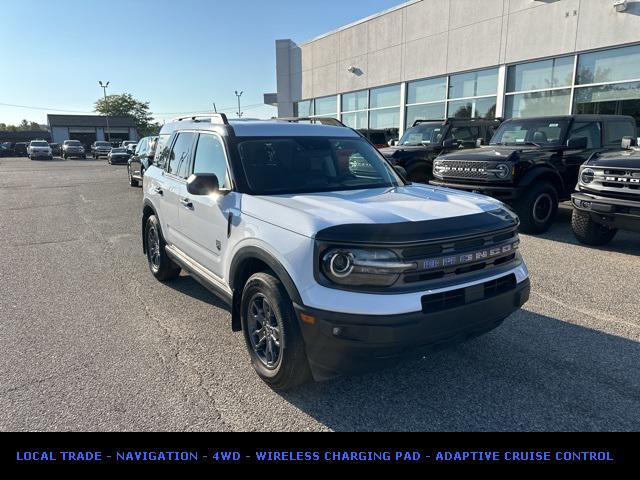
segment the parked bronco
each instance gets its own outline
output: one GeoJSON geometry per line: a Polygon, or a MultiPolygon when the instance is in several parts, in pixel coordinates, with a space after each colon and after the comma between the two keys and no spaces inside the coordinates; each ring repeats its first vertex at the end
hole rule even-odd
{"type": "Polygon", "coordinates": [[[572,217],[572,229],[578,240],[583,243],[596,246],[603,245],[611,241],[619,229],[640,232],[640,148],[633,148],[633,141],[626,138],[623,142],[623,150],[602,154],[596,154],[581,167],[577,192],[571,196],[574,209],[572,217]]]}
{"type": "Polygon", "coordinates": [[[435,187],[407,184],[361,134],[331,119],[315,119],[316,124],[284,121],[229,121],[222,113],[203,117],[183,118],[163,126],[155,162],[148,168],[143,185],[144,202],[142,218],[143,247],[152,274],[161,282],[177,278],[182,268],[230,305],[232,330],[243,332],[251,361],[259,376],[275,389],[286,389],[309,379],[323,380],[344,372],[357,372],[388,363],[394,358],[438,344],[461,341],[492,330],[527,301],[530,291],[528,272],[518,250],[518,218],[497,199],[435,187]]]}
{"type": "Polygon", "coordinates": [[[433,174],[436,179],[432,184],[487,194],[511,204],[520,217],[522,231],[526,233],[543,233],[549,229],[556,215],[559,201],[569,199],[577,182],[580,166],[594,153],[618,149],[623,137],[636,135],[636,123],[632,117],[600,115],[575,115],[569,116],[514,119],[504,122],[499,128],[492,140],[490,146],[472,151],[448,154],[440,157],[434,162],[433,174]]]}
{"type": "Polygon", "coordinates": [[[433,161],[438,155],[464,149],[475,148],[481,144],[488,144],[496,130],[500,124],[500,120],[491,120],[452,118],[447,120],[418,120],[404,134],[397,145],[381,149],[381,153],[394,165],[402,166],[406,171],[409,180],[422,183],[427,183],[432,179],[433,161]]]}

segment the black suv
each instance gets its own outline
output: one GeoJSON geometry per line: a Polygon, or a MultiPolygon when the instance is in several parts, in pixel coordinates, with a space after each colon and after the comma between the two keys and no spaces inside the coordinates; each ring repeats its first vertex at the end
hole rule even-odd
{"type": "Polygon", "coordinates": [[[446,120],[418,120],[404,134],[396,146],[380,149],[381,153],[393,164],[402,167],[406,170],[409,181],[426,183],[432,179],[432,166],[434,158],[441,154],[464,149],[475,148],[483,143],[487,144],[500,124],[500,120],[468,119],[453,118],[446,120]]]}
{"type": "Polygon", "coordinates": [[[561,200],[569,200],[577,182],[580,166],[595,153],[619,149],[623,138],[636,136],[636,122],[632,117],[607,115],[574,115],[566,116],[514,119],[504,122],[493,137],[490,146],[471,151],[444,155],[436,159],[433,166],[434,184],[487,194],[510,204],[520,216],[521,230],[526,233],[543,233],[550,228],[561,200]]]}
{"type": "Polygon", "coordinates": [[[596,246],[605,244],[611,241],[619,229],[640,232],[640,148],[632,148],[634,141],[626,138],[623,142],[623,150],[601,154],[596,153],[581,167],[578,184],[572,198],[574,209],[572,217],[572,229],[577,239],[582,243],[596,246]]]}

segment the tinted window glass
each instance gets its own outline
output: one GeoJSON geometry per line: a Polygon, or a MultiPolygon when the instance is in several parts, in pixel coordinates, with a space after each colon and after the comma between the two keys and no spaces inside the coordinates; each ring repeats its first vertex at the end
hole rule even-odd
{"type": "Polygon", "coordinates": [[[458,141],[465,147],[475,147],[477,139],[481,137],[480,127],[476,126],[460,126],[458,127],[452,127],[450,133],[451,138],[458,141]]]}
{"type": "Polygon", "coordinates": [[[553,146],[560,145],[564,137],[568,124],[567,120],[561,119],[557,120],[541,119],[532,119],[530,120],[515,120],[503,123],[492,140],[492,144],[519,145],[531,145],[535,144],[543,146],[553,146]]]}
{"type": "Polygon", "coordinates": [[[337,97],[332,95],[331,97],[319,98],[315,100],[315,115],[319,116],[326,115],[334,115],[337,110],[337,97]]]}
{"type": "Polygon", "coordinates": [[[370,98],[371,108],[377,108],[395,106],[400,105],[400,85],[393,85],[395,86],[383,87],[370,90],[370,98]]]}
{"type": "Polygon", "coordinates": [[[587,148],[601,148],[601,125],[597,122],[574,122],[571,130],[568,139],[583,138],[587,138],[587,148]]]}
{"type": "Polygon", "coordinates": [[[617,81],[632,80],[640,78],[640,45],[580,55],[578,67],[578,84],[602,83],[606,82],[617,81]]]}
{"type": "Polygon", "coordinates": [[[308,100],[306,101],[302,101],[298,103],[298,116],[302,117],[306,117],[311,116],[314,114],[313,105],[313,101],[308,100]]]}
{"type": "Polygon", "coordinates": [[[463,98],[488,95],[495,95],[497,91],[498,81],[498,69],[492,69],[481,71],[450,76],[449,94],[449,98],[463,98]]]}
{"type": "Polygon", "coordinates": [[[368,128],[368,112],[362,111],[363,112],[346,113],[342,115],[342,122],[346,125],[352,128],[359,129],[364,129],[368,128]]]}
{"type": "Polygon", "coordinates": [[[226,156],[223,143],[218,136],[211,134],[200,134],[195,155],[193,173],[212,173],[217,176],[220,188],[228,188],[226,156]]]}
{"type": "Polygon", "coordinates": [[[406,108],[406,127],[412,127],[416,120],[428,120],[445,119],[445,102],[441,103],[420,105],[413,105],[406,108]]]}
{"type": "Polygon", "coordinates": [[[574,65],[574,57],[565,57],[561,58],[553,59],[543,61],[517,65],[509,67],[508,74],[507,91],[511,92],[535,90],[540,90],[559,87],[568,86],[572,85],[572,80],[574,65]]]}
{"type": "Polygon", "coordinates": [[[437,101],[446,99],[446,77],[442,77],[440,78],[431,79],[408,83],[407,102],[409,104],[420,103],[437,101]]]}
{"type": "Polygon", "coordinates": [[[368,108],[368,91],[355,92],[342,95],[342,111],[346,112],[351,111],[359,110],[363,110],[368,108]]]}
{"type": "Polygon", "coordinates": [[[184,133],[179,133],[169,156],[169,161],[167,167],[167,172],[185,178],[188,166],[189,156],[194,134],[186,132],[184,133]]]}
{"type": "Polygon", "coordinates": [[[605,144],[609,146],[616,145],[620,145],[624,137],[630,137],[635,138],[636,134],[635,129],[631,123],[627,121],[613,121],[611,122],[605,122],[605,144]]]}
{"type": "Polygon", "coordinates": [[[514,117],[536,117],[552,115],[564,115],[569,113],[571,98],[571,90],[560,90],[556,91],[552,91],[513,95],[508,95],[506,98],[505,116],[509,118],[514,117]]]}
{"type": "Polygon", "coordinates": [[[442,142],[447,127],[441,123],[423,123],[408,129],[404,134],[400,142],[401,145],[416,146],[423,144],[429,145],[432,144],[438,144],[442,142]]]}
{"type": "Polygon", "coordinates": [[[331,191],[341,191],[398,186],[400,182],[394,171],[382,158],[372,145],[362,139],[308,137],[295,137],[297,138],[241,139],[238,147],[241,163],[249,186],[254,192],[264,194],[276,194],[331,191]]]}
{"type": "Polygon", "coordinates": [[[156,151],[157,153],[155,161],[156,165],[160,168],[164,168],[164,166],[169,154],[169,145],[170,135],[166,134],[161,134],[163,135],[159,135],[158,140],[156,146],[156,151]]]}

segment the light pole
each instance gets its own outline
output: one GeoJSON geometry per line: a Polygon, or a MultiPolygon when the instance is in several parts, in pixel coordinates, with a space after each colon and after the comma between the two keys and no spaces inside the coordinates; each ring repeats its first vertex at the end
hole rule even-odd
{"type": "Polygon", "coordinates": [[[238,113],[237,111],[238,118],[241,118],[243,114],[243,113],[241,110],[241,97],[243,93],[243,91],[240,91],[238,94],[238,91],[235,91],[235,95],[237,96],[238,104],[238,113]]]}
{"type": "Polygon", "coordinates": [[[110,83],[108,80],[104,85],[102,81],[99,81],[99,86],[103,89],[104,95],[105,104],[105,108],[107,112],[105,116],[106,117],[107,135],[107,141],[111,143],[110,136],[109,118],[108,115],[108,102],[106,93],[106,89],[107,89],[110,83]]]}

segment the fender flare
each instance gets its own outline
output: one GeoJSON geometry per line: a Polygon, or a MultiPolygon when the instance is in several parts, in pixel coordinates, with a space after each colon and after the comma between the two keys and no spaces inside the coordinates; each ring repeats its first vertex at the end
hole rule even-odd
{"type": "Polygon", "coordinates": [[[144,199],[143,203],[143,214],[141,218],[141,234],[143,253],[145,254],[147,253],[146,246],[145,230],[146,224],[146,218],[144,214],[144,210],[147,208],[151,209],[154,215],[158,216],[156,210],[151,201],[144,199]]]}
{"type": "Polygon", "coordinates": [[[553,181],[558,189],[558,194],[561,196],[565,189],[564,181],[560,175],[556,170],[546,166],[539,166],[533,168],[526,173],[519,183],[519,187],[527,187],[531,185],[538,179],[542,176],[548,176],[552,177],[553,181]]]}

